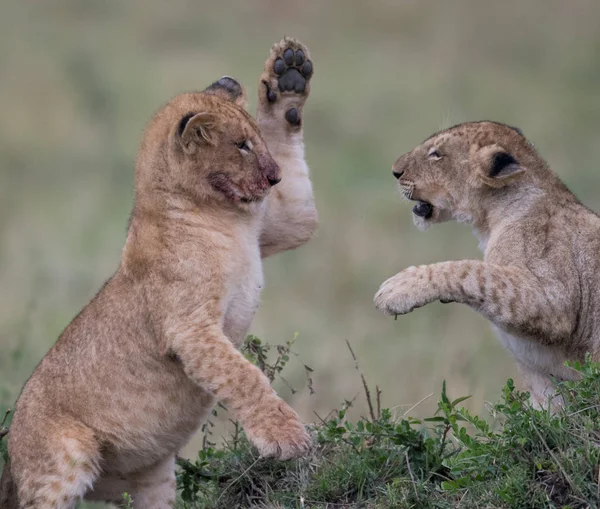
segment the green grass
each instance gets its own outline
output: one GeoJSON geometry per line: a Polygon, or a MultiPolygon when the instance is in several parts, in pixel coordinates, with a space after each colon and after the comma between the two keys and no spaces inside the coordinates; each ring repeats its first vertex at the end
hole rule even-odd
{"type": "Polygon", "coordinates": [[[260,459],[238,428],[219,448],[210,443],[198,452],[196,460],[178,459],[179,507],[183,509],[223,509],[232,507],[325,508],[492,508],[525,509],[558,508],[568,509],[597,507],[600,502],[599,474],[600,452],[600,365],[589,362],[571,365],[582,375],[579,381],[558,383],[556,392],[566,403],[557,415],[532,409],[528,402],[528,395],[515,389],[513,381],[509,379],[502,391],[499,403],[490,406],[484,417],[474,415],[460,405],[468,398],[450,399],[444,382],[436,413],[429,418],[417,419],[382,408],[379,390],[370,391],[363,377],[369,415],[355,420],[348,417],[349,401],[311,428],[316,444],[310,457],[288,462],[260,459]]]}

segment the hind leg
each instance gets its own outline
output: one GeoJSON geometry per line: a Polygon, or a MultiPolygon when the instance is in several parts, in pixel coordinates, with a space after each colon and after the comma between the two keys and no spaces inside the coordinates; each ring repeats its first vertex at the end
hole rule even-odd
{"type": "Polygon", "coordinates": [[[17,428],[13,427],[15,434],[9,443],[9,452],[11,456],[11,472],[17,488],[19,506],[23,509],[73,509],[91,487],[98,475],[100,458],[99,448],[91,430],[78,426],[67,429],[58,429],[53,426],[42,430],[35,430],[33,435],[29,433],[24,435],[17,428]]]}
{"type": "Polygon", "coordinates": [[[523,379],[524,387],[530,394],[530,402],[533,408],[537,410],[549,410],[554,415],[564,407],[564,402],[561,396],[556,394],[556,388],[551,376],[532,369],[519,364],[523,379]]]}
{"type": "Polygon", "coordinates": [[[131,477],[132,485],[132,489],[131,493],[135,509],[171,509],[175,507],[176,491],[175,466],[175,458],[172,456],[150,468],[131,477]]]}
{"type": "Polygon", "coordinates": [[[99,479],[94,488],[86,497],[86,500],[110,502],[117,504],[123,504],[123,493],[127,492],[132,497],[134,509],[171,509],[175,507],[176,492],[175,465],[174,455],[153,466],[132,474],[107,476],[99,479]]]}

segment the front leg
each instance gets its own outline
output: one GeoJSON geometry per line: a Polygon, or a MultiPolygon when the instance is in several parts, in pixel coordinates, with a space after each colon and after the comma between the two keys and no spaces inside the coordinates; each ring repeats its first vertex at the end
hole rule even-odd
{"type": "Polygon", "coordinates": [[[275,394],[266,376],[237,350],[225,335],[216,321],[212,321],[202,312],[202,316],[191,316],[187,320],[180,321],[166,333],[169,340],[169,350],[181,360],[186,375],[192,380],[224,403],[241,422],[249,439],[258,449],[261,455],[285,459],[301,456],[307,452],[311,445],[311,440],[297,414],[280,398],[275,394]]]}
{"type": "Polygon", "coordinates": [[[377,308],[389,314],[397,315],[409,313],[414,309],[435,301],[463,303],[478,311],[500,328],[548,343],[563,341],[572,335],[576,325],[577,309],[570,291],[556,279],[546,283],[527,270],[519,267],[497,265],[476,260],[464,260],[439,263],[408,268],[383,283],[374,299],[377,308]]]}
{"type": "Polygon", "coordinates": [[[309,168],[304,158],[303,125],[302,113],[305,102],[308,97],[313,68],[307,48],[296,40],[285,38],[271,48],[271,52],[259,81],[259,101],[257,113],[257,121],[262,136],[274,158],[281,167],[283,175],[281,182],[272,189],[266,201],[262,232],[260,238],[261,254],[263,258],[279,252],[295,248],[305,243],[312,237],[317,225],[317,216],[309,173],[309,168]]]}

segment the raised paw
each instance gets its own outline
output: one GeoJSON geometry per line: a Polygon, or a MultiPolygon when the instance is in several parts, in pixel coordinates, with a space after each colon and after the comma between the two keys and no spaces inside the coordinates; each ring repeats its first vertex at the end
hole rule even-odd
{"type": "Polygon", "coordinates": [[[290,126],[300,126],[302,119],[302,107],[309,93],[309,83],[313,73],[313,64],[309,57],[308,49],[297,40],[288,38],[282,40],[271,48],[270,55],[265,64],[265,69],[260,79],[260,103],[259,110],[261,108],[284,119],[290,126]]]}
{"type": "MultiPolygon", "coordinates": [[[[273,65],[273,71],[278,77],[278,87],[281,92],[288,91],[298,93],[305,93],[307,81],[312,77],[313,70],[312,62],[307,58],[304,50],[300,48],[295,51],[289,46],[281,56],[276,59],[273,65]]],[[[271,94],[266,97],[272,102],[276,99],[276,94],[271,94]]]]}
{"type": "Polygon", "coordinates": [[[374,302],[377,309],[391,315],[399,315],[406,314],[435,300],[438,298],[433,290],[432,285],[426,277],[425,270],[421,267],[409,267],[394,276],[383,283],[374,298],[374,302]]]}
{"type": "Polygon", "coordinates": [[[252,444],[256,446],[261,456],[284,460],[300,457],[307,454],[311,449],[312,441],[304,426],[296,413],[282,400],[275,396],[264,410],[259,412],[248,422],[244,423],[245,432],[252,444]]]}

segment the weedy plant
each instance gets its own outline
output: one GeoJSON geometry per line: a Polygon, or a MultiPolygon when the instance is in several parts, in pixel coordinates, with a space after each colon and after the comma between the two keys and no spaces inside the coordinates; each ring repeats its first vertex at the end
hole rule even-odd
{"type": "MultiPolygon", "coordinates": [[[[231,437],[218,448],[212,443],[202,449],[195,460],[178,459],[179,507],[185,509],[246,507],[267,508],[502,508],[527,509],[550,508],[577,509],[600,507],[600,365],[588,358],[585,363],[573,363],[569,366],[581,376],[574,382],[557,382],[557,394],[564,402],[562,410],[555,415],[533,409],[528,402],[528,394],[516,390],[512,380],[508,380],[502,392],[500,402],[488,407],[489,415],[484,418],[472,414],[459,405],[469,397],[449,398],[444,382],[435,415],[419,420],[406,415],[394,416],[389,409],[381,407],[381,393],[376,387],[374,397],[350,348],[364,386],[369,415],[354,421],[348,418],[349,401],[311,427],[316,446],[309,457],[287,462],[260,459],[236,424],[231,437]]],[[[264,370],[272,380],[281,375],[283,356],[289,361],[292,343],[278,347],[275,362],[268,361],[269,347],[250,336],[245,349],[246,355],[264,370]]]]}
{"type": "Polygon", "coordinates": [[[6,410],[6,411],[2,420],[0,423],[0,456],[5,464],[8,459],[8,454],[7,445],[5,440],[3,440],[5,436],[7,436],[9,432],[9,428],[6,424],[9,417],[12,411],[10,409],[6,410]]]}

